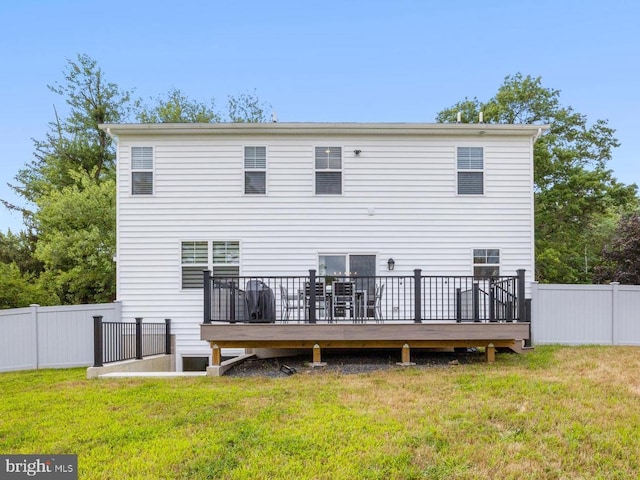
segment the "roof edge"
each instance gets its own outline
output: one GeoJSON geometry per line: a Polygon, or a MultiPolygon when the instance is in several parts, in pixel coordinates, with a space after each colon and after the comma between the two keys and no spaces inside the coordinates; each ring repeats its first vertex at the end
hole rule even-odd
{"type": "Polygon", "coordinates": [[[523,135],[537,138],[540,134],[549,129],[548,125],[509,124],[427,123],[348,123],[169,123],[99,124],[100,128],[115,135],[153,135],[220,134],[232,135],[245,134],[258,134],[317,135],[321,134],[344,135],[352,134],[369,135],[483,135],[487,134],[498,135],[523,135]]]}

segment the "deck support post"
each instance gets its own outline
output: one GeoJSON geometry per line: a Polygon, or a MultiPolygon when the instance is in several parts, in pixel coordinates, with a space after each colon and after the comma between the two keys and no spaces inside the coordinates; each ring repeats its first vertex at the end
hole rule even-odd
{"type": "Polygon", "coordinates": [[[220,366],[222,362],[221,361],[221,351],[220,347],[216,344],[212,342],[211,341],[212,355],[212,365],[215,366],[220,366]]]}
{"type": "Polygon", "coordinates": [[[411,362],[410,357],[410,349],[409,345],[406,343],[402,346],[401,357],[401,362],[397,362],[397,365],[402,366],[412,366],[417,365],[413,362],[411,362]]]}
{"type": "Polygon", "coordinates": [[[486,347],[485,352],[485,359],[487,363],[494,363],[495,361],[495,351],[496,351],[495,347],[493,343],[491,343],[486,347]]]}
{"type": "Polygon", "coordinates": [[[326,366],[326,362],[322,362],[321,359],[321,347],[316,343],[313,347],[313,362],[311,363],[311,367],[322,367],[326,366]]]}

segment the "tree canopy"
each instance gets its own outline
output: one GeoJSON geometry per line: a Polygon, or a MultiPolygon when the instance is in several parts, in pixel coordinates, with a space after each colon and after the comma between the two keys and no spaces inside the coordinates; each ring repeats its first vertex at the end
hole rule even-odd
{"type": "Polygon", "coordinates": [[[640,212],[634,212],[621,217],[612,239],[606,243],[603,249],[601,264],[596,267],[596,280],[600,282],[606,282],[615,281],[624,284],[629,284],[640,285],[640,212]]]}
{"type": "Polygon", "coordinates": [[[165,95],[156,97],[152,106],[146,106],[141,101],[137,101],[138,111],[136,116],[140,123],[216,123],[225,120],[233,122],[267,122],[266,111],[270,106],[262,102],[255,93],[243,93],[236,96],[228,95],[227,112],[226,117],[217,111],[214,99],[206,102],[191,99],[185,94],[174,86],[165,95]]]}
{"type": "Polygon", "coordinates": [[[599,262],[603,241],[612,234],[611,226],[622,212],[631,210],[638,205],[637,185],[624,185],[616,180],[607,164],[619,142],[614,136],[615,130],[609,127],[606,120],[597,120],[590,125],[587,117],[560,103],[560,91],[544,87],[540,77],[536,78],[519,74],[507,76],[494,97],[484,102],[474,98],[467,98],[437,113],[437,122],[456,122],[459,111],[463,122],[476,124],[482,111],[485,123],[548,124],[550,129],[534,145],[534,175],[536,236],[536,276],[541,282],[584,283],[592,280],[594,265],[599,262]]]}

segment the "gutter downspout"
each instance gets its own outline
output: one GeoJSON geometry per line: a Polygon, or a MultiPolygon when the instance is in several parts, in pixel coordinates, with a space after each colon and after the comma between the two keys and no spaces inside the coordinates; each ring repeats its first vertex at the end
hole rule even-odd
{"type": "MultiPolygon", "coordinates": [[[[541,136],[543,131],[542,128],[539,128],[537,132],[534,136],[533,138],[533,142],[537,141],[537,139],[541,136]]],[[[110,136],[111,135],[108,128],[107,131],[107,132],[110,136]]]]}

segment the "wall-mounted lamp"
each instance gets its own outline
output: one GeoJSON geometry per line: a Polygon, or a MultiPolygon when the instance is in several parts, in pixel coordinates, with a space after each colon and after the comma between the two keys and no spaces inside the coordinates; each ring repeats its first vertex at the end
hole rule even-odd
{"type": "Polygon", "coordinates": [[[395,266],[395,262],[393,258],[389,258],[387,262],[388,269],[389,271],[393,271],[395,266]]]}
{"type": "Polygon", "coordinates": [[[361,152],[361,150],[359,149],[355,149],[354,152],[355,155],[359,155],[361,152]]]}

